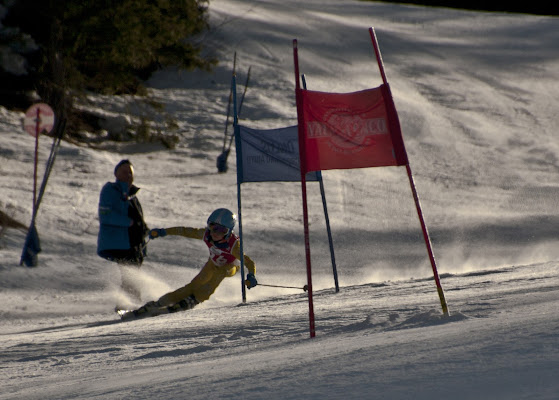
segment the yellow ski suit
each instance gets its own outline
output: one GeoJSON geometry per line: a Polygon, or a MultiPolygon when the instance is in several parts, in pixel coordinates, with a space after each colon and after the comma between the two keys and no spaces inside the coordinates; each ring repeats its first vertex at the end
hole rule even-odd
{"type": "MultiPolygon", "coordinates": [[[[241,267],[233,262],[240,259],[240,245],[239,238],[233,233],[226,239],[218,243],[212,241],[208,230],[204,228],[173,227],[165,229],[168,235],[179,235],[189,238],[203,240],[209,248],[210,256],[208,260],[196,277],[187,285],[164,295],[157,301],[163,306],[167,306],[175,304],[188,297],[193,295],[198,302],[202,302],[208,299],[214,292],[224,278],[234,276],[241,267]]],[[[244,258],[244,264],[250,273],[255,274],[255,265],[252,259],[245,255],[244,258]]]]}

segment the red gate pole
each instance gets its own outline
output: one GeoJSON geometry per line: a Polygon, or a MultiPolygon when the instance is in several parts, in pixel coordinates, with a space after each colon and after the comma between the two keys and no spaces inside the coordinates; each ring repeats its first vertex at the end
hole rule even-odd
{"type": "MultiPolygon", "coordinates": [[[[431,265],[443,313],[446,316],[450,316],[443,289],[441,285],[430,238],[423,216],[411,169],[408,161],[406,161],[406,169],[417,212],[431,265]]],[[[371,27],[369,30],[375,53],[382,78],[389,98],[386,99],[393,112],[394,120],[390,122],[398,125],[395,129],[400,129],[399,123],[390,89],[385,74],[383,63],[374,29],[371,27]]]]}

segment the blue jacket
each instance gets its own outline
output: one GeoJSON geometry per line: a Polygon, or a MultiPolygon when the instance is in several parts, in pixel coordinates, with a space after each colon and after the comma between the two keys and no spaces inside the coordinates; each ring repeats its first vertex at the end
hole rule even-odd
{"type": "Polygon", "coordinates": [[[143,219],[143,214],[139,201],[135,196],[139,188],[133,185],[128,191],[128,183],[117,181],[115,182],[107,182],[102,189],[100,195],[98,211],[100,226],[98,237],[97,250],[98,253],[104,250],[121,249],[130,249],[135,247],[145,255],[145,239],[148,229],[143,219]]]}

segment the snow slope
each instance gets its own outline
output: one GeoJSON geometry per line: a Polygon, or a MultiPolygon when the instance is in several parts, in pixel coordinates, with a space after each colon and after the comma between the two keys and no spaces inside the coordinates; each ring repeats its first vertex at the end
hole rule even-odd
{"type": "MultiPolygon", "coordinates": [[[[300,399],[377,398],[388,399],[556,399],[559,392],[558,305],[558,147],[556,133],[559,84],[559,20],[551,17],[484,13],[351,1],[283,1],[213,0],[209,6],[213,30],[202,37],[221,62],[213,73],[160,72],[150,82],[152,94],[179,123],[180,144],[172,152],[156,146],[133,145],[106,152],[62,143],[37,220],[42,249],[37,269],[18,266],[26,233],[10,229],[0,236],[0,387],[0,399],[153,398],[186,399],[300,399]],[[98,194],[119,159],[130,158],[135,165],[140,198],[150,227],[203,226],[208,214],[217,207],[238,208],[234,153],[229,157],[229,173],[218,175],[214,160],[221,153],[233,55],[236,50],[238,79],[242,83],[250,66],[251,78],[240,120],[249,127],[272,128],[296,124],[292,40],[298,39],[300,66],[311,90],[346,92],[376,86],[381,82],[367,29],[375,27],[395,101],[451,316],[443,317],[405,172],[401,167],[323,172],[341,289],[335,294],[319,189],[308,183],[317,337],[309,339],[307,296],[302,290],[258,287],[247,292],[247,304],[241,305],[239,278],[226,280],[210,300],[189,312],[121,324],[112,310],[116,302],[126,301],[115,266],[95,256],[98,194]]],[[[302,287],[306,281],[299,183],[263,183],[242,185],[245,250],[257,263],[257,277],[261,283],[302,287]]],[[[0,209],[27,224],[31,217],[34,139],[21,130],[21,114],[0,109],[0,209]]],[[[192,240],[166,237],[149,243],[149,256],[137,278],[147,302],[189,281],[208,256],[204,244],[192,240]]],[[[135,98],[90,97],[88,106],[103,112],[127,114],[138,108],[135,98]]],[[[39,142],[40,177],[52,143],[45,136],[39,142]]]]}

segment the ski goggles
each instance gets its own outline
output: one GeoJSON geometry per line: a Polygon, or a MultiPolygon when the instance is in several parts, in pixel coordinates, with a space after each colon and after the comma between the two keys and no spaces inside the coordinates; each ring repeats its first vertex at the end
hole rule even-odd
{"type": "Polygon", "coordinates": [[[220,233],[225,234],[229,232],[229,228],[226,227],[222,225],[215,223],[210,223],[208,226],[208,228],[211,232],[216,233],[220,233]]]}

